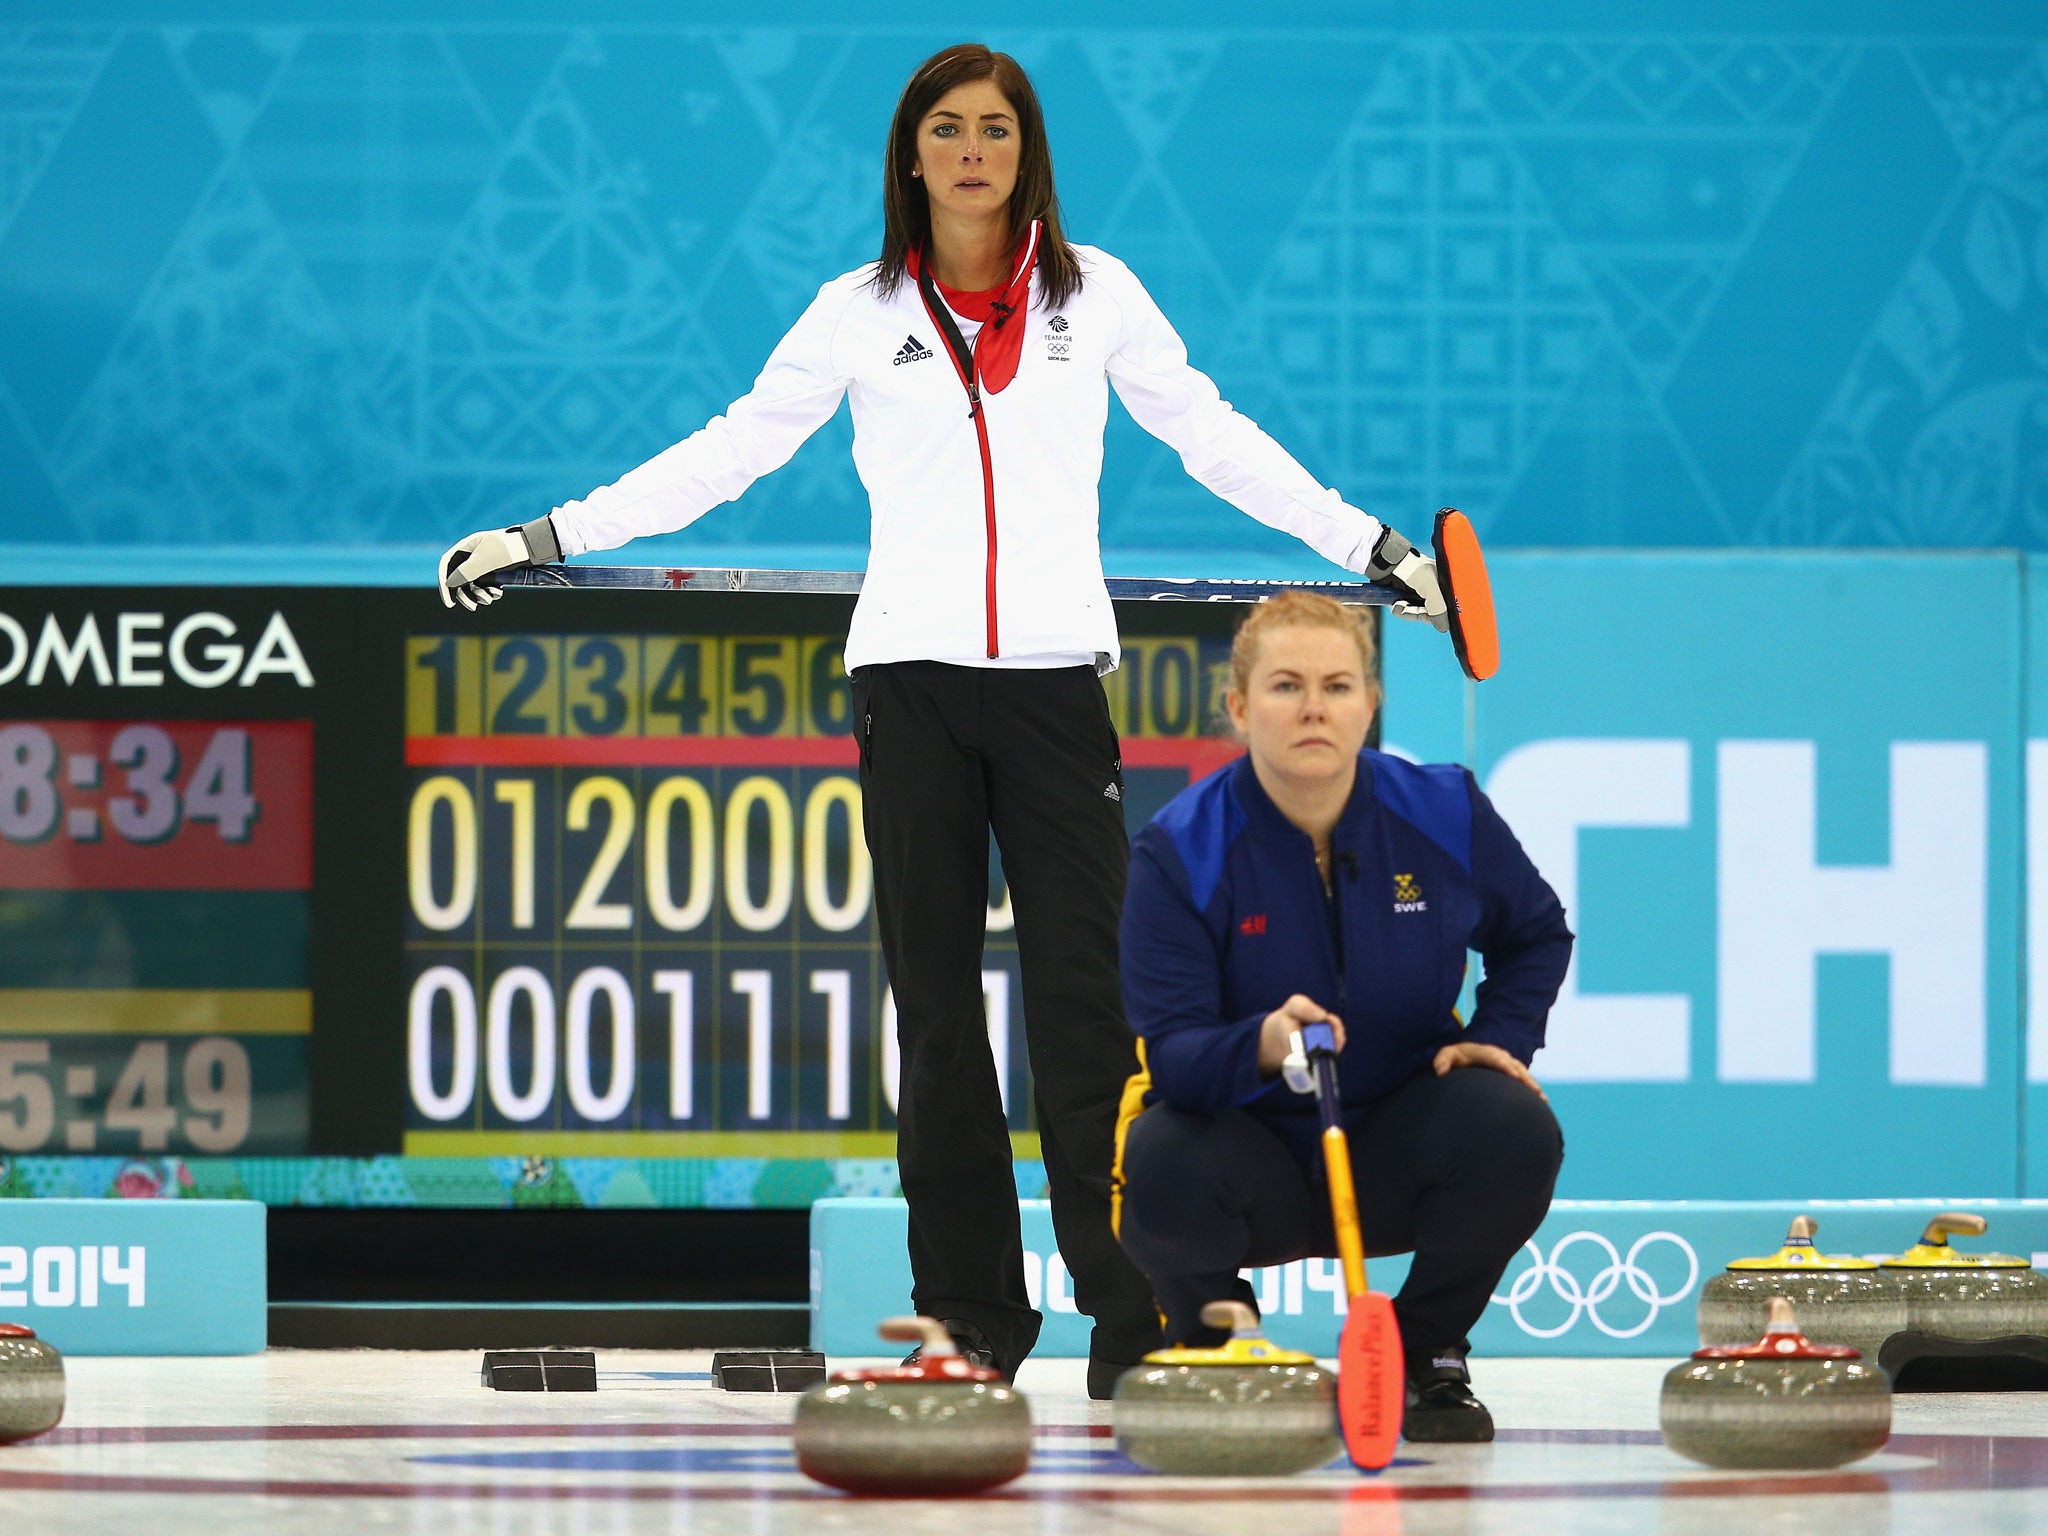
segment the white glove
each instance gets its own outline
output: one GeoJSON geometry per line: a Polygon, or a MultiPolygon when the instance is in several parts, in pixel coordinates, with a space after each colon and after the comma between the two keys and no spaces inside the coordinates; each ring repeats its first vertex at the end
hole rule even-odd
{"type": "Polygon", "coordinates": [[[1301,1032],[1294,1029],[1289,1036],[1290,1048],[1281,1065],[1281,1074],[1288,1088],[1298,1094],[1313,1094],[1316,1090],[1316,1079],[1308,1059],[1301,1032]]]}
{"type": "Polygon", "coordinates": [[[503,530],[489,530],[470,535],[451,547],[440,559],[438,583],[445,608],[460,605],[472,612],[501,598],[503,587],[495,578],[507,570],[531,567],[560,559],[559,548],[547,517],[522,526],[503,530]]]}
{"type": "Polygon", "coordinates": [[[1407,592],[1413,601],[1393,603],[1393,612],[1401,618],[1428,622],[1441,633],[1449,629],[1448,605],[1442,593],[1434,560],[1424,555],[1393,528],[1385,527],[1374,548],[1365,573],[1369,579],[1407,592]]]}

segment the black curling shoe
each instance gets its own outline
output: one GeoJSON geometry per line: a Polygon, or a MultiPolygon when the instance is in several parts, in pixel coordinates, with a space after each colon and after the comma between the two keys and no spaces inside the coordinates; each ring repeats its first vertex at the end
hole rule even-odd
{"type": "Polygon", "coordinates": [[[1087,1392],[1091,1400],[1106,1401],[1113,1399],[1117,1382],[1124,1373],[1143,1361],[1118,1361],[1090,1355],[1087,1366],[1087,1392]]]}
{"type": "Polygon", "coordinates": [[[1411,1360],[1409,1364],[1402,1437],[1412,1442],[1447,1443],[1491,1442],[1494,1437],[1494,1425],[1488,1409],[1472,1394],[1468,1369],[1463,1354],[1442,1351],[1411,1360]]]}
{"type": "MultiPolygon", "coordinates": [[[[1007,1367],[998,1361],[994,1347],[983,1331],[974,1323],[958,1319],[940,1319],[942,1324],[950,1335],[962,1359],[972,1366],[998,1370],[1007,1378],[1014,1377],[1014,1367],[1007,1367]]],[[[908,1354],[901,1363],[906,1366],[914,1364],[920,1359],[922,1350],[921,1346],[908,1354]]]]}

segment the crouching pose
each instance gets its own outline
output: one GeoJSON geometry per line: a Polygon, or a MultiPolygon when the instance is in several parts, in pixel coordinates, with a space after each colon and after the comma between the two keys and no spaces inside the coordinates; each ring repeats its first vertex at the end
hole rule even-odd
{"type": "Polygon", "coordinates": [[[1142,1071],[1126,1091],[1117,1185],[1120,1240],[1153,1285],[1173,1341],[1214,1344],[1198,1315],[1207,1301],[1252,1294],[1239,1269],[1336,1253],[1313,1099],[1290,1091],[1279,1074],[1295,1030],[1324,1018],[1337,1025],[1341,1095],[1368,1254],[1415,1254],[1395,1307],[1410,1375],[1403,1433],[1411,1440],[1490,1440],[1492,1419],[1470,1390],[1466,1339],[1506,1266],[1546,1214],[1564,1146],[1558,1125],[1527,1064],[1539,1046],[1573,943],[1558,899],[1463,767],[1414,764],[1362,747],[1379,698],[1373,638],[1358,612],[1321,597],[1292,593],[1256,608],[1235,637],[1228,707],[1249,754],[1174,798],[1137,837],[1121,930],[1128,1017],[1142,1040],[1142,1071]],[[1469,948],[1480,952],[1485,970],[1469,1024],[1455,1012],[1469,948]]]}

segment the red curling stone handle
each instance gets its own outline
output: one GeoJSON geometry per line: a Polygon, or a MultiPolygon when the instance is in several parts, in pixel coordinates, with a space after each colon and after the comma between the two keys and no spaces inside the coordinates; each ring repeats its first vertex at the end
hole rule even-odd
{"type": "Polygon", "coordinates": [[[1852,1347],[1815,1344],[1801,1333],[1771,1334],[1754,1344],[1701,1347],[1691,1357],[1697,1360],[1730,1359],[1779,1360],[1830,1360],[1861,1359],[1861,1352],[1852,1347]]]}

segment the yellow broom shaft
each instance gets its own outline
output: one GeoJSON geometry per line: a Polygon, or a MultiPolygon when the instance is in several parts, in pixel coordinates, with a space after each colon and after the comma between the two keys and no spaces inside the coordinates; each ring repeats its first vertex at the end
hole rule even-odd
{"type": "Polygon", "coordinates": [[[1346,1136],[1342,1128],[1332,1125],[1323,1132],[1322,1141],[1336,1235],[1348,1298],[1363,1295],[1367,1289],[1365,1258],[1358,1221],[1356,1200],[1346,1136]]]}

